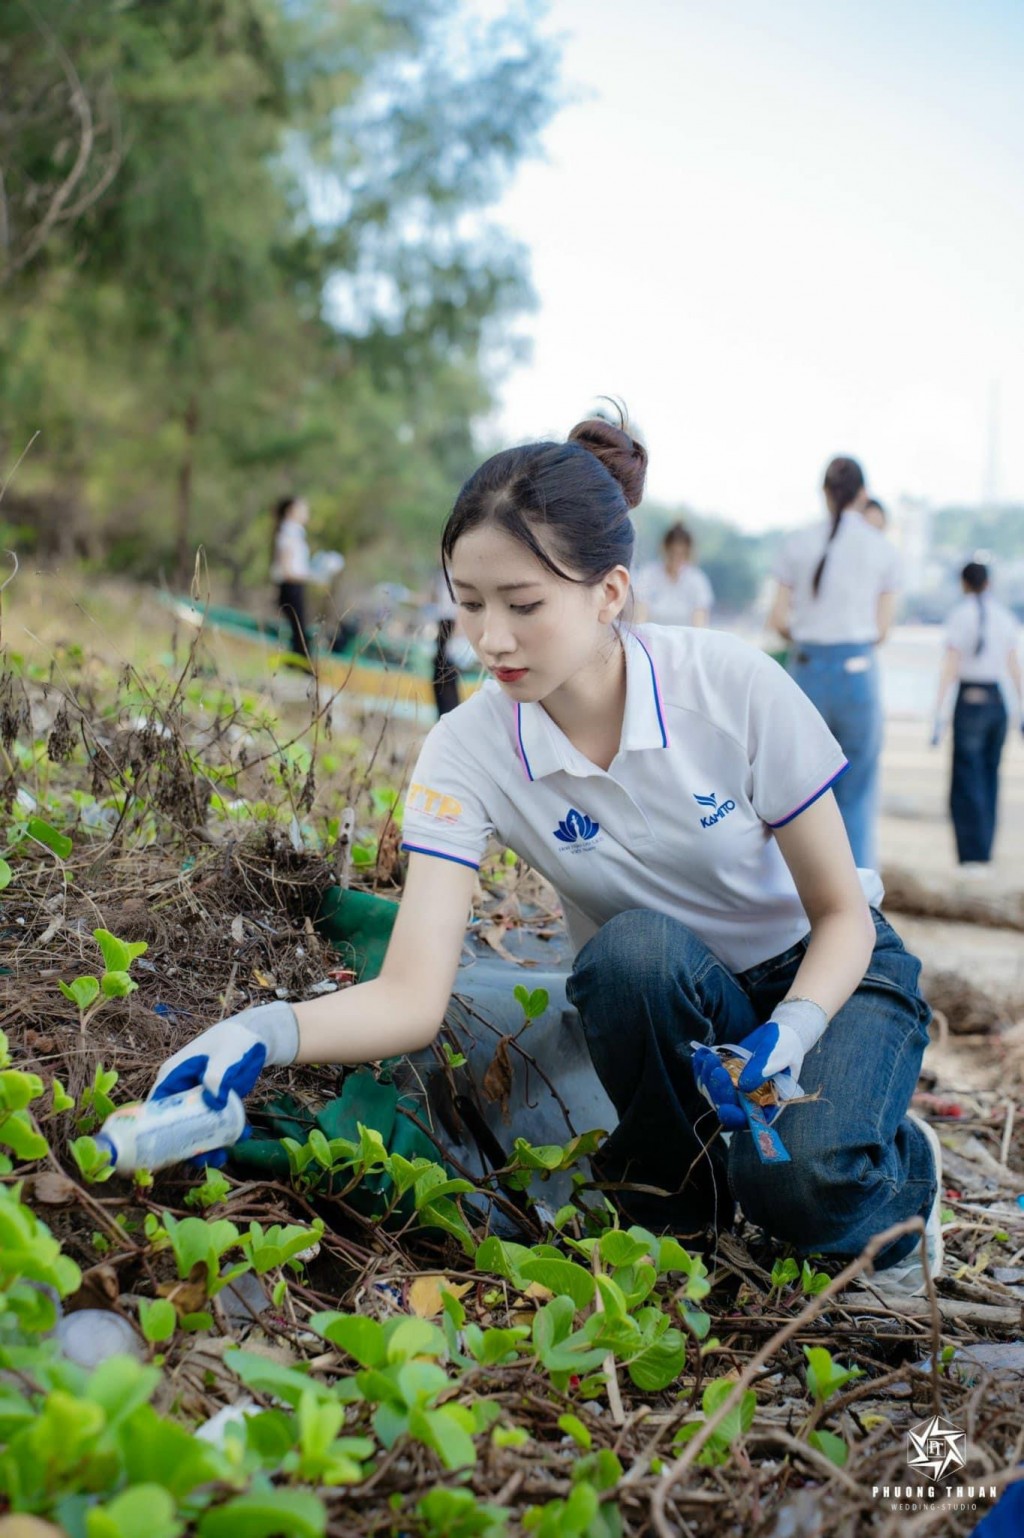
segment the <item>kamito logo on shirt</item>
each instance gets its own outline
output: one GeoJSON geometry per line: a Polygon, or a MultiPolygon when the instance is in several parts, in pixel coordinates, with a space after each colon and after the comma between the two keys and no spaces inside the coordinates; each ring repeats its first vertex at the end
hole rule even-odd
{"type": "Polygon", "coordinates": [[[600,824],[574,808],[570,808],[565,817],[554,831],[554,837],[564,845],[586,845],[598,835],[600,824]]]}
{"type": "Polygon", "coordinates": [[[711,809],[711,814],[700,818],[701,826],[705,828],[709,828],[717,823],[737,806],[734,800],[728,799],[719,804],[715,793],[708,795],[701,795],[694,793],[694,798],[698,805],[711,809]]]}

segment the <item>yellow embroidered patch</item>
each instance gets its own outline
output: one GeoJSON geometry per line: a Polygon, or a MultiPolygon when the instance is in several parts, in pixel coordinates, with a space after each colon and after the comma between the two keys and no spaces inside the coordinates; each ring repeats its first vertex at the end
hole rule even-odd
{"type": "Polygon", "coordinates": [[[413,783],[410,788],[407,805],[410,811],[419,812],[443,822],[454,823],[462,816],[462,803],[455,797],[419,784],[413,783]]]}

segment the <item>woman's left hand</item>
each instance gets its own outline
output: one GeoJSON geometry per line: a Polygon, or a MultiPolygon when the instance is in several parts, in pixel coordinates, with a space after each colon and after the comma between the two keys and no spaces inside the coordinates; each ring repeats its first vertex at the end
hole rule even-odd
{"type": "Polygon", "coordinates": [[[739,1077],[738,1088],[743,1093],[751,1093],[763,1083],[780,1075],[789,1074],[794,1093],[799,1093],[798,1082],[806,1053],[814,1046],[828,1025],[828,1017],[825,1011],[811,999],[785,999],[776,1007],[770,1020],[753,1031],[741,1044],[751,1054],[739,1077]]]}

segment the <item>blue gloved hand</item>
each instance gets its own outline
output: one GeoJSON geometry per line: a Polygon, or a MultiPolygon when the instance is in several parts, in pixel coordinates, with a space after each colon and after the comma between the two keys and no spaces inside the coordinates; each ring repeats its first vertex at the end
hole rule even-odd
{"type": "Polygon", "coordinates": [[[790,1075],[790,1084],[780,1086],[784,1097],[786,1089],[796,1090],[805,1055],[813,1047],[828,1025],[828,1016],[820,1006],[808,999],[790,999],[780,1003],[773,1012],[772,1018],[743,1039],[742,1045],[751,1055],[739,1076],[738,1087],[741,1092],[749,1094],[766,1081],[780,1075],[790,1075]]]}
{"type": "Polygon", "coordinates": [[[930,742],[930,746],[934,748],[939,746],[943,737],[944,724],[940,717],[936,717],[933,724],[930,742]]]}
{"type": "Polygon", "coordinates": [[[715,1111],[722,1126],[730,1131],[747,1126],[747,1118],[742,1108],[737,1090],[728,1072],[714,1050],[704,1046],[694,1048],[692,1062],[695,1081],[700,1092],[715,1111]]]}
{"type": "Polygon", "coordinates": [[[213,1108],[223,1108],[231,1091],[243,1098],[251,1091],[263,1067],[289,1063],[296,1058],[299,1042],[298,1023],[292,1006],[283,1000],[249,1008],[212,1026],[167,1060],[158,1072],[150,1098],[164,1098],[201,1084],[206,1102],[213,1108]]]}

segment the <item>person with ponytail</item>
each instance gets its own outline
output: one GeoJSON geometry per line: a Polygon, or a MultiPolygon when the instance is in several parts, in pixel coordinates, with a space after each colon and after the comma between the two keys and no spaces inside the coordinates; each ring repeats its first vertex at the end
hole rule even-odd
{"type": "MultiPolygon", "coordinates": [[[[931,1015],[918,987],[920,965],[877,909],[882,889],[874,872],[856,872],[832,790],[847,766],[841,746],[791,677],[760,649],[710,628],[629,624],[632,512],[642,497],[648,454],[626,427],[595,418],[578,423],[565,442],[539,441],[493,455],[463,485],[441,536],[441,561],[468,640],[491,677],[476,694],[443,716],[425,738],[404,803],[403,835],[409,870],[380,976],[326,997],[254,1006],[213,1026],[163,1064],[153,1093],[163,1096],[200,1083],[213,1103],[251,1090],[262,1067],[297,1062],[360,1064],[426,1048],[444,1023],[481,862],[492,839],[535,867],[556,889],[576,957],[567,984],[595,1069],[619,1117],[594,1163],[634,1220],[705,1239],[733,1221],[736,1204],[777,1243],[842,1259],[859,1255],[872,1236],[915,1216],[926,1220],[928,1268],[941,1269],[938,1139],[909,1113],[931,1015]],[[784,1098],[785,1174],[763,1161],[740,1097],[770,1081],[784,1098]],[[738,1091],[717,1050],[729,1043],[744,1060],[738,1091]]],[[[878,1253],[876,1283],[912,1292],[925,1286],[917,1232],[907,1232],[878,1253]]]]}
{"type": "Polygon", "coordinates": [[[1024,719],[1024,686],[1018,650],[1018,625],[1011,611],[989,595],[989,571],[985,565],[973,559],[961,571],[962,598],[948,618],[945,634],[946,648],[938,689],[932,745],[939,745],[952,689],[957,686],[953,717],[953,743],[949,803],[961,873],[969,879],[986,874],[991,860],[997,817],[999,767],[1008,725],[1007,701],[1024,719]]]}
{"type": "Polygon", "coordinates": [[[862,515],[869,501],[862,469],[855,459],[837,456],[827,467],[822,488],[829,518],[820,532],[800,531],[783,545],[772,570],[778,583],[768,623],[791,644],[788,665],[794,679],[813,702],[845,752],[851,766],[836,789],[836,797],[857,866],[870,868],[876,865],[876,833],[879,763],[883,736],[883,717],[876,650],[890,628],[901,580],[899,555],[889,540],[862,515]]]}
{"type": "Polygon", "coordinates": [[[272,550],[271,581],[277,586],[278,608],[290,626],[292,654],[307,659],[309,651],[306,629],[306,586],[311,576],[310,555],[306,531],[309,515],[309,504],[303,497],[285,496],[275,504],[272,550]]]}

